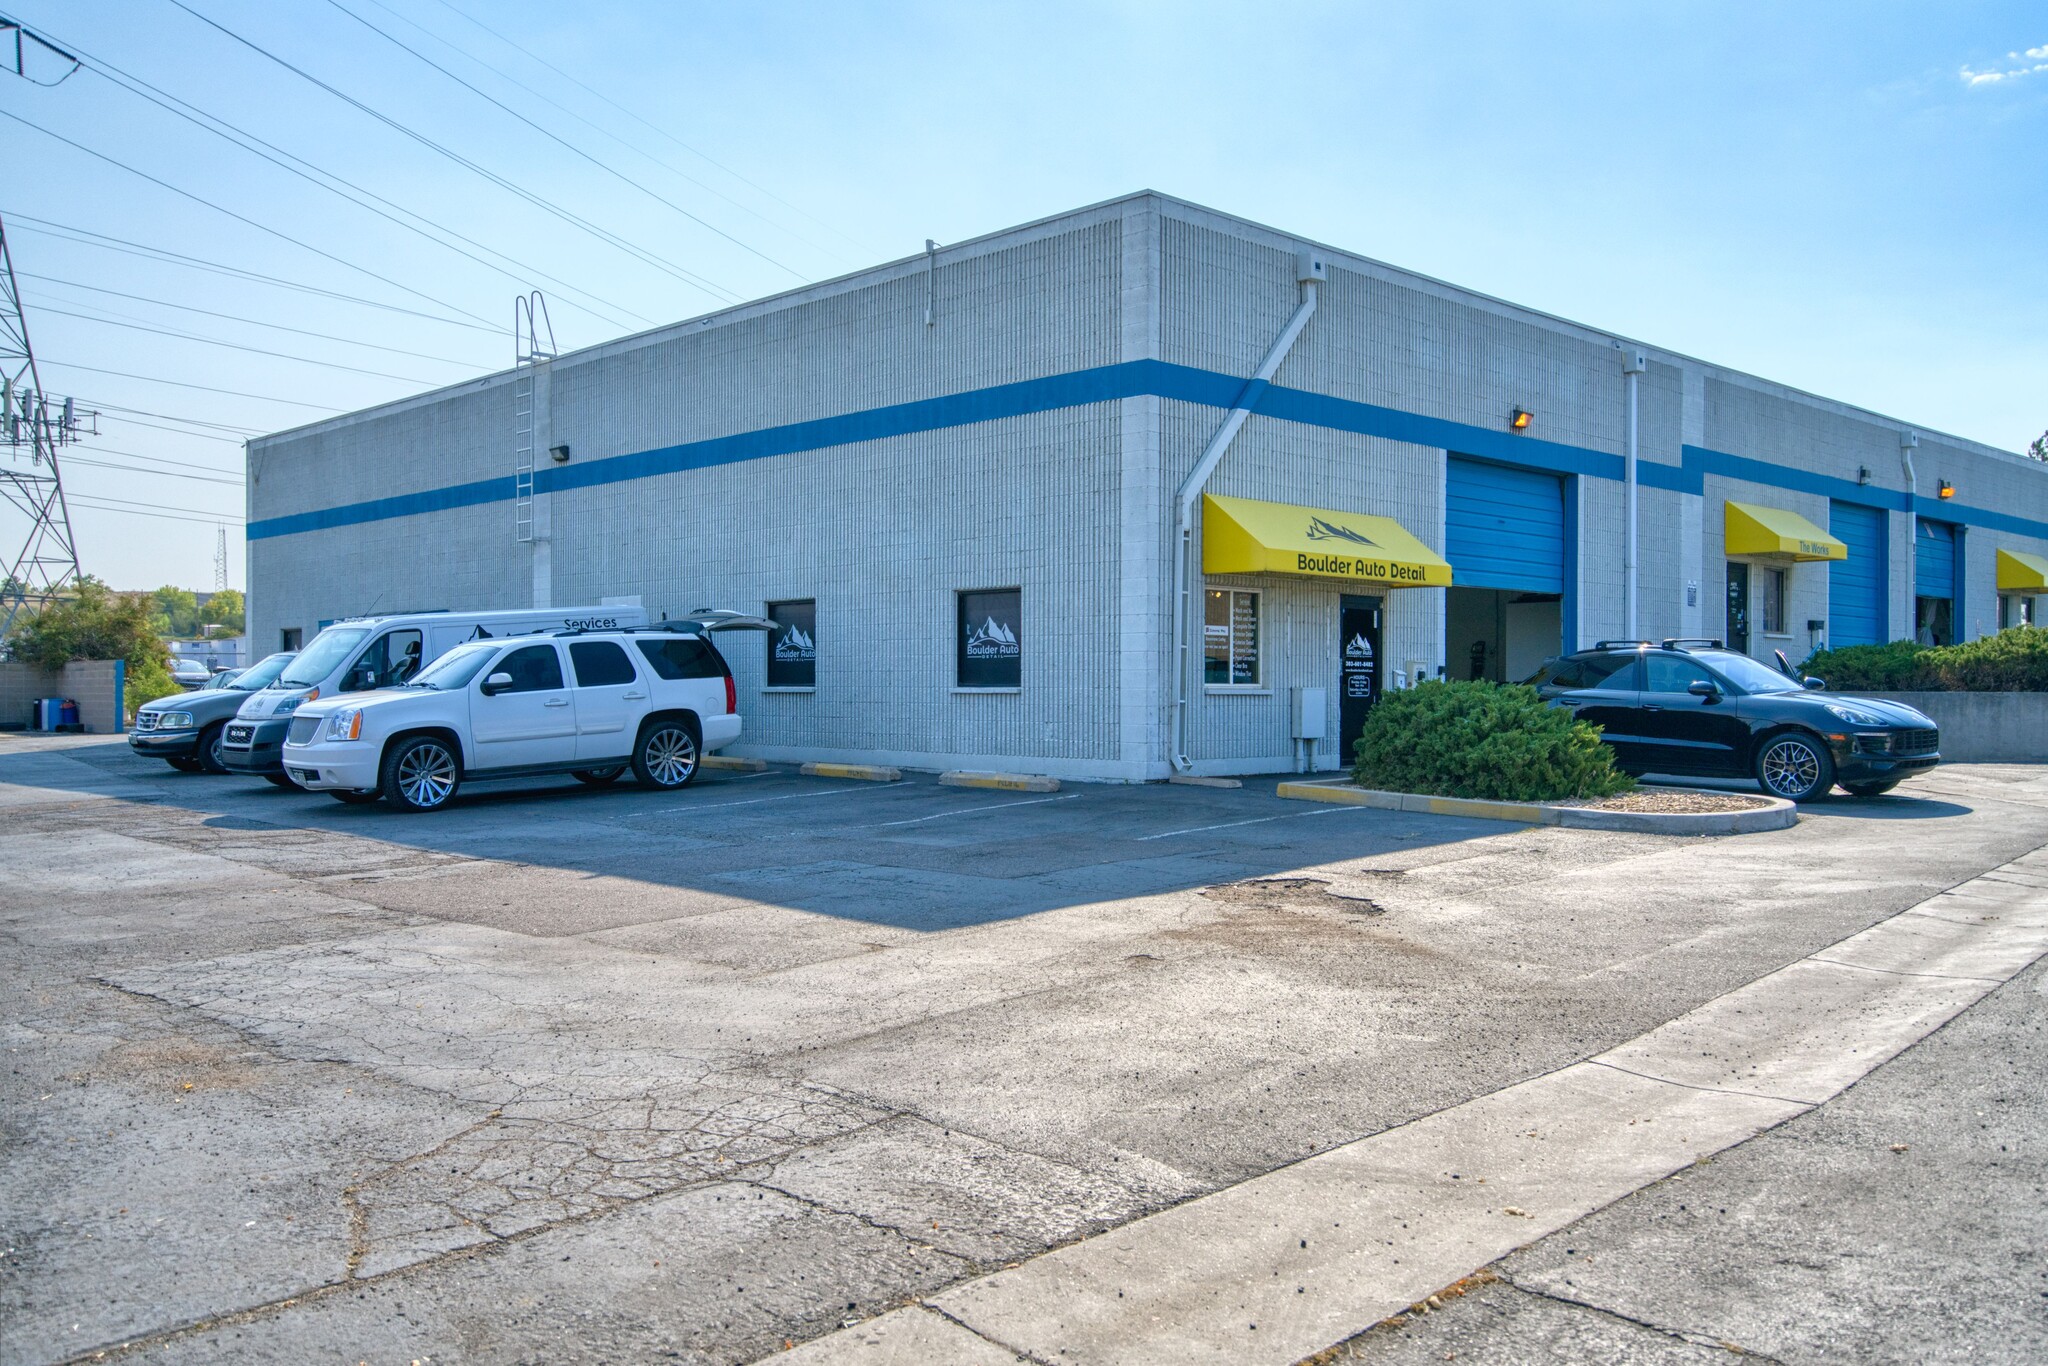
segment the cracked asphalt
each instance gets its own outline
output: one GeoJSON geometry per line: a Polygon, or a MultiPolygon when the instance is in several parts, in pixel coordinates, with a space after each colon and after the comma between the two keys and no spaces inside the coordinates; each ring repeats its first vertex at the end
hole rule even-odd
{"type": "MultiPolygon", "coordinates": [[[[178,775],[114,742],[0,739],[0,948],[7,974],[0,1201],[0,1361],[748,1361],[962,1279],[1586,1057],[2048,840],[2048,793],[2038,769],[1952,767],[1880,801],[1829,803],[1791,831],[1721,840],[1598,834],[1277,801],[1268,782],[1239,789],[1078,787],[1052,797],[714,772],[682,794],[543,783],[481,791],[428,818],[341,805],[236,779],[178,775]]],[[[2040,1042],[1988,1063],[1954,1042],[2009,1016],[2039,1031],[2038,969],[1823,1110],[1618,1205],[1515,1257],[1450,1309],[1345,1345],[1358,1359],[1690,1360],[1714,1336],[1787,1360],[1878,1359],[1849,1349],[1918,1341],[1866,1260],[1818,1251],[1800,1293],[1867,1326],[1825,1337],[1814,1313],[1744,1316],[1699,1298],[1697,1267],[1770,1287],[1737,1234],[1657,1205],[1684,1182],[1748,1182],[1716,1198],[1795,1242],[1828,1180],[1841,1202],[1905,1172],[1895,1222],[1935,1199],[1952,1113],[1910,1089],[1891,1102],[1906,1153],[1830,1152],[1824,1133],[1931,1055],[1922,1083],[1962,1106],[1959,1071],[2031,1079],[2033,1106],[1986,1111],[2039,1134],[2040,1042]]],[[[2029,1135],[2022,1155],[1971,1169],[1984,1193],[1972,1238],[2041,1237],[2041,1149],[2029,1135]]],[[[2013,1252],[2014,1313],[1950,1314],[1989,1360],[2041,1311],[2038,1265],[2013,1252]]],[[[1924,1280],[1956,1257],[1953,1247],[1898,1264],[1924,1280]]]]}

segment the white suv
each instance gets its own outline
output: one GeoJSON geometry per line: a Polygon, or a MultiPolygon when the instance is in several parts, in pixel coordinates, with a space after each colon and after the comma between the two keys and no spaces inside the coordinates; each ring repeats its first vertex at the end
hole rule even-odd
{"type": "MultiPolygon", "coordinates": [[[[641,784],[664,789],[680,788],[694,779],[702,755],[736,742],[741,732],[731,671],[697,620],[635,630],[557,632],[473,642],[455,647],[401,686],[316,700],[297,709],[282,748],[283,766],[292,782],[354,804],[386,799],[405,810],[424,811],[444,806],[463,781],[567,773],[592,786],[613,782],[630,765],[641,784]]],[[[720,626],[753,624],[734,615],[720,626]]]]}

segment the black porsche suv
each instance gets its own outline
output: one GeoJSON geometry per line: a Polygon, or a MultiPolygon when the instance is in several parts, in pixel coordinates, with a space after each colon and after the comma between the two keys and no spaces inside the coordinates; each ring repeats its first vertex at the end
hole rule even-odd
{"type": "Polygon", "coordinates": [[[1619,766],[1633,773],[1755,778],[1768,793],[1800,802],[1823,797],[1838,783],[1856,797],[1875,796],[1940,763],[1938,727],[1925,714],[1891,701],[1825,693],[1823,680],[1795,676],[1780,654],[1781,669],[1773,669],[1714,640],[1666,639],[1662,643],[1602,641],[1593,648],[1549,661],[1527,681],[1555,705],[1571,709],[1578,718],[1601,727],[1619,766]]]}

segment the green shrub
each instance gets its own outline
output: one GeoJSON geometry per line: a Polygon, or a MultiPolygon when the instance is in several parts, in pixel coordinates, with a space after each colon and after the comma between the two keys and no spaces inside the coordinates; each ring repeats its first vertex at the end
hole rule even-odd
{"type": "Polygon", "coordinates": [[[1532,688],[1479,681],[1427,681],[1413,688],[1387,692],[1371,710],[1356,748],[1355,778],[1362,786],[1418,793],[1494,800],[1541,801],[1609,796],[1634,786],[1632,778],[1614,768],[1612,750],[1600,741],[1598,728],[1576,720],[1569,712],[1548,706],[1532,688]]]}
{"type": "Polygon", "coordinates": [[[123,691],[123,704],[129,714],[127,720],[132,721],[134,712],[144,704],[183,691],[182,687],[161,663],[151,659],[127,667],[123,691]]]}
{"type": "Polygon", "coordinates": [[[1926,647],[1906,640],[1871,646],[1856,646],[1816,653],[1802,667],[1804,672],[1824,678],[1830,691],[2048,691],[2048,627],[2016,626],[1987,637],[1947,647],[1926,647]]]}

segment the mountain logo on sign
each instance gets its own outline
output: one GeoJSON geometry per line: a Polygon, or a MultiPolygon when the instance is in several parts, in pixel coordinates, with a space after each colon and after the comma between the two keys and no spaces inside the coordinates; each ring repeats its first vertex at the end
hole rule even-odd
{"type": "Polygon", "coordinates": [[[1306,537],[1311,540],[1340,540],[1378,550],[1377,544],[1366,536],[1350,528],[1338,525],[1319,517],[1311,517],[1306,537]]]}
{"type": "Polygon", "coordinates": [[[815,646],[812,638],[799,627],[792,626],[784,636],[775,643],[774,654],[776,659],[787,661],[811,661],[815,659],[815,646]]]}
{"type": "Polygon", "coordinates": [[[1372,645],[1360,634],[1353,637],[1346,645],[1345,652],[1347,657],[1371,659],[1373,655],[1372,645]]]}
{"type": "Polygon", "coordinates": [[[969,628],[965,650],[969,658],[1012,657],[1019,655],[1019,646],[1016,636],[1007,626],[988,617],[982,625],[969,628]]]}

